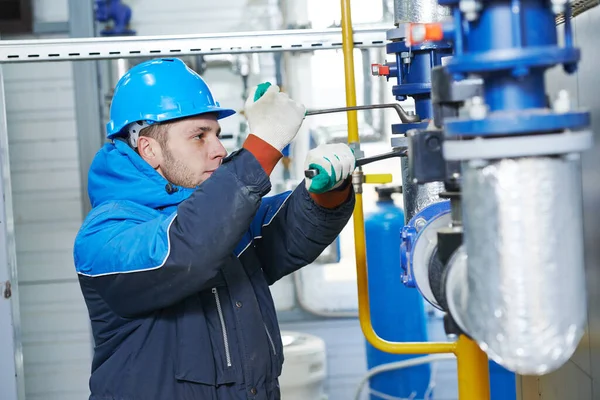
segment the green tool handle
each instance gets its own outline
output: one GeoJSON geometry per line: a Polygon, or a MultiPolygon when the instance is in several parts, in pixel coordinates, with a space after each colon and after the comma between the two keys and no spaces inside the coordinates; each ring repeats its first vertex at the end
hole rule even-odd
{"type": "Polygon", "coordinates": [[[254,100],[255,102],[261,98],[266,92],[271,85],[271,83],[269,82],[265,82],[258,85],[256,91],[255,90],[254,100]]]}
{"type": "MultiPolygon", "coordinates": [[[[407,150],[395,150],[390,152],[381,154],[375,156],[362,158],[356,160],[355,166],[358,167],[377,161],[390,158],[397,157],[402,157],[407,155],[407,150]]],[[[306,169],[304,173],[305,177],[309,178],[313,178],[319,174],[319,170],[311,168],[312,169],[306,169]]]]}

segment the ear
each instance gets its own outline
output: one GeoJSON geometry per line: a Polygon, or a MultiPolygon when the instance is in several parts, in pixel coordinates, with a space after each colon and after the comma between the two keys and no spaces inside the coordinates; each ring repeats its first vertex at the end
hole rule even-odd
{"type": "Polygon", "coordinates": [[[151,165],[153,169],[157,169],[162,165],[163,159],[162,150],[159,143],[155,139],[145,136],[140,136],[138,140],[137,147],[139,155],[149,164],[151,165]]]}

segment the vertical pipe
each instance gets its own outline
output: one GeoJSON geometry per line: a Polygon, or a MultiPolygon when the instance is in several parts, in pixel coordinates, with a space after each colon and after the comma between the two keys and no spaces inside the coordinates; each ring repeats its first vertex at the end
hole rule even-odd
{"type": "Polygon", "coordinates": [[[403,23],[421,22],[423,23],[440,21],[449,15],[449,9],[446,7],[438,5],[438,0],[394,0],[394,21],[397,26],[403,23]]]}
{"type": "MultiPolygon", "coordinates": [[[[356,91],[354,71],[354,56],[353,52],[354,48],[352,23],[351,19],[350,0],[341,0],[341,19],[343,42],[342,46],[344,58],[345,85],[346,103],[348,107],[353,107],[357,105],[356,100],[356,91]]],[[[348,143],[359,143],[358,124],[357,111],[347,111],[348,131],[348,143]]],[[[360,212],[362,215],[362,207],[360,212]]],[[[364,243],[362,245],[364,249],[364,243]]]]}
{"type": "MultiPolygon", "coordinates": [[[[312,54],[301,52],[292,55],[290,52],[284,52],[282,59],[282,67],[283,77],[287,92],[295,99],[301,101],[305,104],[311,104],[313,95],[311,86],[304,84],[311,81],[312,77],[311,64],[312,54]]],[[[311,146],[311,137],[310,133],[313,121],[306,119],[303,123],[290,149],[290,156],[291,160],[290,171],[290,176],[292,180],[301,179],[304,175],[304,162],[311,146]]],[[[309,21],[307,0],[303,0],[287,1],[283,0],[279,2],[286,29],[292,26],[301,26],[307,24],[309,21]]]]}
{"type": "Polygon", "coordinates": [[[410,177],[408,157],[402,157],[400,162],[402,175],[403,197],[405,217],[406,224],[420,211],[424,208],[436,202],[440,201],[439,194],[445,190],[443,182],[433,182],[425,184],[419,184],[413,183],[410,177]]]}
{"type": "Polygon", "coordinates": [[[456,353],[457,359],[458,387],[460,400],[486,400],[490,399],[489,371],[488,359],[485,353],[472,340],[461,334],[458,340],[456,353]]]}
{"type": "MultiPolygon", "coordinates": [[[[356,202],[353,216],[354,222],[355,252],[356,256],[357,278],[359,310],[359,320],[364,335],[368,342],[377,349],[386,352],[397,354],[420,354],[443,353],[454,353],[457,344],[451,342],[433,343],[397,343],[384,340],[377,335],[372,326],[370,319],[367,273],[365,232],[362,193],[356,193],[356,202]]],[[[342,18],[342,32],[347,106],[356,106],[356,93],[354,77],[353,48],[353,39],[350,9],[350,0],[341,0],[342,18]]],[[[348,143],[359,143],[358,126],[356,112],[348,112],[348,143]]],[[[361,178],[362,174],[358,172],[361,178]]]]}
{"type": "MultiPolygon", "coordinates": [[[[76,122],[78,137],[82,210],[83,215],[87,214],[91,208],[88,197],[88,170],[95,155],[102,146],[104,141],[104,131],[101,117],[102,111],[100,90],[98,80],[98,68],[97,61],[79,61],[72,64],[74,85],[76,122]]],[[[69,0],[69,15],[70,37],[74,38],[89,37],[95,36],[94,12],[94,5],[92,1],[69,0]]]]}
{"type": "Polygon", "coordinates": [[[507,158],[483,163],[466,161],[462,163],[462,200],[465,250],[468,256],[458,269],[453,265],[448,269],[446,289],[449,310],[460,327],[482,346],[490,357],[507,369],[525,375],[541,375],[550,373],[562,366],[573,354],[585,331],[586,317],[586,292],[584,250],[581,235],[583,224],[581,210],[582,196],[580,160],[577,155],[561,156],[507,158]],[[568,279],[556,279],[563,274],[568,267],[568,279]]]}
{"type": "MultiPolygon", "coordinates": [[[[455,29],[454,46],[454,50],[456,55],[461,55],[463,51],[463,33],[461,29],[455,29]]],[[[462,17],[462,13],[459,7],[453,9],[453,18],[455,26],[461,26],[463,22],[462,17]]]]}
{"type": "Polygon", "coordinates": [[[485,101],[489,108],[490,112],[498,111],[519,110],[530,108],[538,108],[543,109],[546,105],[547,101],[545,87],[545,79],[543,74],[531,74],[522,77],[516,78],[512,76],[500,75],[487,77],[485,81],[485,86],[484,91],[485,101]],[[526,97],[522,93],[527,93],[526,97]]]}
{"type": "MultiPolygon", "coordinates": [[[[394,47],[398,72],[398,84],[393,89],[393,94],[399,98],[411,97],[414,101],[416,114],[424,121],[433,118],[433,112],[431,102],[431,90],[422,88],[431,84],[431,69],[435,66],[440,64],[442,56],[452,54],[451,49],[444,46],[438,47],[407,47],[405,41],[403,46],[394,47]],[[406,58],[406,53],[410,54],[410,58],[406,58]]],[[[409,171],[407,158],[402,158],[400,162],[401,166],[405,217],[406,223],[423,208],[440,200],[438,194],[444,190],[443,182],[435,182],[424,185],[418,185],[412,182],[409,171]]],[[[438,0],[395,0],[395,23],[428,23],[442,20],[451,10],[447,7],[438,5],[438,0]]],[[[397,133],[404,133],[415,126],[399,124],[397,133]]]]}
{"type": "MultiPolygon", "coordinates": [[[[373,81],[371,78],[371,58],[369,49],[361,49],[362,66],[363,82],[363,104],[368,105],[373,103],[372,96],[373,98],[373,81]]],[[[366,124],[374,128],[373,120],[374,122],[374,109],[365,110],[364,116],[366,124]]]]}
{"type": "Polygon", "coordinates": [[[522,30],[523,26],[521,16],[521,4],[520,0],[511,0],[512,25],[513,45],[514,47],[518,48],[522,47],[522,30]]]}
{"type": "MultiPolygon", "coordinates": [[[[98,78],[99,72],[98,61],[80,61],[72,63],[76,123],[80,174],[82,217],[86,215],[91,209],[91,205],[88,195],[88,172],[93,159],[104,143],[105,138],[102,120],[102,108],[100,87],[98,78]]],[[[69,12],[69,22],[70,36],[75,38],[80,37],[95,37],[94,4],[90,1],[68,0],[69,12]]],[[[90,357],[93,357],[93,337],[90,324],[87,331],[90,338],[90,357]]]]}
{"type": "MultiPolygon", "coordinates": [[[[361,326],[366,323],[372,329],[369,314],[367,318],[360,318],[361,311],[365,311],[369,312],[369,307],[366,265],[366,244],[362,193],[357,192],[355,195],[355,206],[353,214],[355,247],[358,286],[359,308],[359,318],[361,322],[361,326]]],[[[354,70],[353,39],[353,34],[350,4],[350,0],[341,0],[341,19],[344,63],[346,103],[348,107],[356,106],[356,94],[354,70]]],[[[348,144],[359,143],[358,122],[356,110],[347,112],[348,132],[348,144]]]]}

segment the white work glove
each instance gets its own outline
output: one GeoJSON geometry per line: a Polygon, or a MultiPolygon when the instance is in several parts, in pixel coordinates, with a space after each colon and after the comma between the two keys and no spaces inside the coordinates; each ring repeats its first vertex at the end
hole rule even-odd
{"type": "Polygon", "coordinates": [[[285,93],[280,92],[279,86],[262,83],[252,90],[245,104],[245,113],[251,133],[269,144],[280,152],[294,139],[302,123],[305,116],[306,110],[305,106],[293,100],[285,93]]]}
{"type": "Polygon", "coordinates": [[[355,157],[353,152],[347,144],[340,143],[338,144],[327,144],[321,145],[309,151],[308,155],[305,162],[305,168],[317,170],[318,174],[312,178],[306,177],[305,182],[307,190],[313,193],[323,193],[341,186],[344,181],[352,174],[355,168],[355,157]]]}

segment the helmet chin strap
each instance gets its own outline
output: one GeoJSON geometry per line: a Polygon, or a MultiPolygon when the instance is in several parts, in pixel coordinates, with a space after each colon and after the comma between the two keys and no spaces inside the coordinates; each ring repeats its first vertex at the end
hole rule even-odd
{"type": "Polygon", "coordinates": [[[132,148],[136,149],[137,147],[139,136],[140,131],[145,128],[151,125],[145,121],[138,121],[129,125],[128,129],[129,135],[128,140],[129,144],[132,148]]]}

